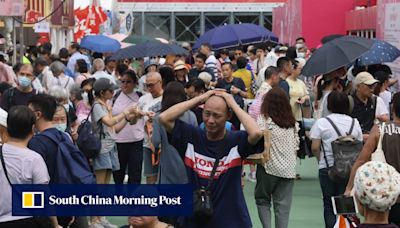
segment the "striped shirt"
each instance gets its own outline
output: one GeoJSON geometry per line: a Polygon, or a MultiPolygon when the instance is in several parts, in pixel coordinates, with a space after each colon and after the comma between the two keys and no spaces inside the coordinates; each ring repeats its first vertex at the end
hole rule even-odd
{"type": "Polygon", "coordinates": [[[211,69],[214,73],[213,78],[212,76],[212,81],[215,81],[218,77],[217,60],[214,55],[209,55],[205,63],[206,64],[206,68],[207,68],[211,69]]]}

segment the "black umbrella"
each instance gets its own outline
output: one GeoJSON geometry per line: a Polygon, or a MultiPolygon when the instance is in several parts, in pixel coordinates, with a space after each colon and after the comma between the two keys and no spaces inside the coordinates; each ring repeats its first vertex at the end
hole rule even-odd
{"type": "Polygon", "coordinates": [[[334,34],[326,36],[321,39],[321,43],[324,44],[333,40],[344,36],[345,35],[337,34],[334,34]]]}
{"type": "Polygon", "coordinates": [[[351,63],[356,59],[369,50],[372,46],[374,42],[373,40],[369,39],[351,36],[345,36],[343,37],[337,38],[325,44],[320,48],[314,52],[302,70],[302,75],[307,76],[314,76],[323,74],[331,72],[337,69],[347,65],[351,63]]]}
{"type": "Polygon", "coordinates": [[[165,56],[171,54],[187,54],[188,52],[187,50],[175,44],[168,44],[162,43],[158,41],[149,41],[144,43],[124,48],[115,53],[111,58],[113,60],[117,60],[129,58],[139,58],[148,57],[165,56]]]}

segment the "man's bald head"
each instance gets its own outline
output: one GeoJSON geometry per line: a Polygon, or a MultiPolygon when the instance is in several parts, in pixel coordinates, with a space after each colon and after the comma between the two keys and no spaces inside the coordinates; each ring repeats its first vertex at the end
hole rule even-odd
{"type": "Polygon", "coordinates": [[[214,137],[211,135],[217,136],[222,134],[225,130],[225,123],[229,120],[231,116],[231,112],[230,112],[227,104],[224,98],[220,97],[221,96],[214,95],[209,98],[205,103],[202,117],[205,124],[206,131],[211,134],[209,136],[214,137]]]}
{"type": "Polygon", "coordinates": [[[223,108],[221,111],[228,112],[228,110],[229,110],[226,102],[224,98],[220,96],[214,95],[210,97],[209,97],[205,103],[205,109],[207,106],[214,107],[212,106],[217,106],[223,108]]]}
{"type": "Polygon", "coordinates": [[[162,78],[160,73],[156,72],[149,72],[146,77],[146,81],[150,79],[150,81],[155,80],[163,81],[162,80],[162,78]]]}

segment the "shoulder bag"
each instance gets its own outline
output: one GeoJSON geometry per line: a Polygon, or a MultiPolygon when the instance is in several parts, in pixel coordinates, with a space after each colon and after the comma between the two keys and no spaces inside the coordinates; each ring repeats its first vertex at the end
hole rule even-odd
{"type": "Polygon", "coordinates": [[[386,161],[383,149],[382,148],[382,143],[383,137],[385,132],[384,131],[386,123],[384,121],[380,127],[380,135],[377,147],[375,151],[371,154],[371,161],[380,161],[386,163],[386,161]]]}
{"type": "Polygon", "coordinates": [[[211,219],[213,215],[213,206],[211,196],[211,190],[212,184],[214,181],[214,177],[219,164],[220,159],[219,155],[215,160],[208,182],[207,186],[202,186],[198,189],[195,190],[193,196],[193,216],[192,218],[193,222],[199,225],[205,226],[211,219]]]}

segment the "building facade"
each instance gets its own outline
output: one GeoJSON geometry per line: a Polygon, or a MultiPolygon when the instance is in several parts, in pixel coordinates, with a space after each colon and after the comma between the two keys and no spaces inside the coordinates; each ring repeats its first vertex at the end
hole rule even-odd
{"type": "Polygon", "coordinates": [[[272,27],[272,9],[284,3],[287,0],[227,0],[219,1],[211,0],[178,0],[174,1],[162,0],[117,0],[114,6],[122,17],[120,24],[122,29],[121,32],[126,33],[132,32],[134,34],[152,37],[158,37],[181,42],[185,41],[194,42],[203,34],[210,29],[226,24],[252,23],[264,26],[271,31],[272,27]]]}

